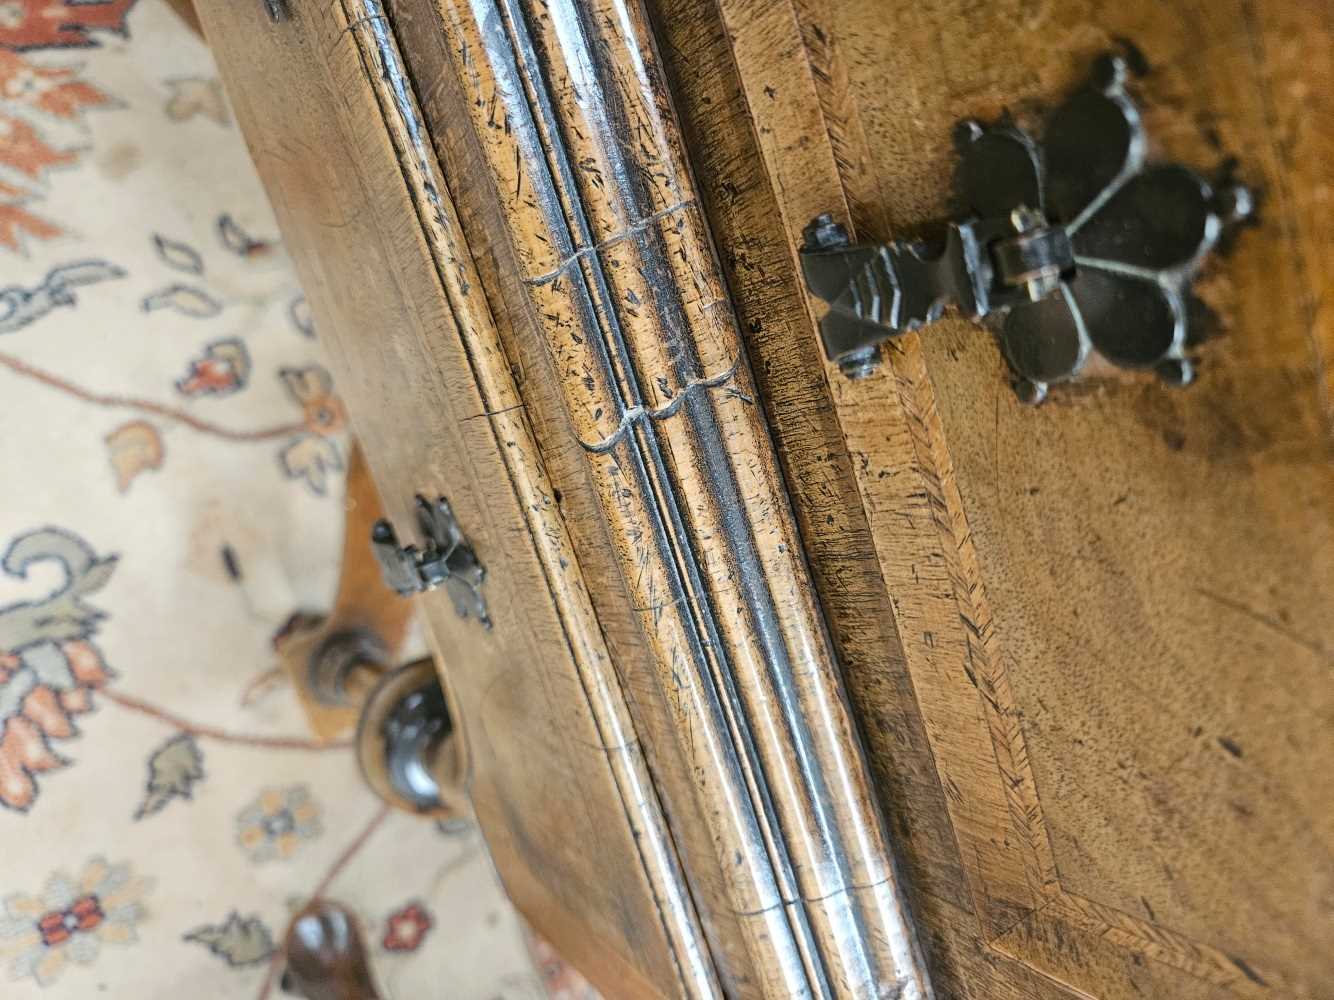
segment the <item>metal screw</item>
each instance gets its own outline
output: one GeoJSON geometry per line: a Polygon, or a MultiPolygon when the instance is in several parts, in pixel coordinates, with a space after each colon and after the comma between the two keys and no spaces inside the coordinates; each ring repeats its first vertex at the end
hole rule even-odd
{"type": "Polygon", "coordinates": [[[980,139],[985,133],[985,128],[982,123],[975,119],[964,119],[957,123],[954,128],[952,134],[953,143],[957,151],[965,152],[971,144],[980,139]]]}
{"type": "Polygon", "coordinates": [[[1218,208],[1226,223],[1234,225],[1246,222],[1254,216],[1257,206],[1254,192],[1247,186],[1241,183],[1232,183],[1217,194],[1218,208]]]}
{"type": "Polygon", "coordinates": [[[847,231],[830,213],[822,213],[809,223],[803,231],[804,245],[806,249],[819,250],[835,249],[848,246],[850,241],[847,231]]]}
{"type": "Polygon", "coordinates": [[[1094,84],[1104,91],[1109,93],[1124,86],[1131,70],[1128,61],[1124,55],[1117,53],[1106,53],[1095,62],[1092,77],[1094,84]]]}
{"type": "MultiPolygon", "coordinates": [[[[1049,261],[1045,270],[1030,273],[1023,283],[1030,300],[1034,302],[1040,301],[1058,289],[1061,283],[1061,270],[1049,261]]],[[[1048,225],[1046,218],[1042,213],[1025,205],[1020,205],[1011,211],[1010,222],[1016,234],[1021,237],[1047,229],[1048,225]]]]}
{"type": "Polygon", "coordinates": [[[1022,204],[1012,210],[1010,214],[1010,222],[1015,232],[1021,234],[1046,225],[1046,219],[1040,212],[1022,204]]]}

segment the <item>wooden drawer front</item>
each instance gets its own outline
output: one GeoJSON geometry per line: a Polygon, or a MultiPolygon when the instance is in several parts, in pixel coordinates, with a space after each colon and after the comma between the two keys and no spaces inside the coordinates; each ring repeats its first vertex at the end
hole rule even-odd
{"type": "Polygon", "coordinates": [[[1331,472],[1330,287],[1330,131],[1331,9],[1328,3],[942,3],[719,0],[714,11],[661,0],[667,53],[724,50],[731,60],[669,59],[708,211],[749,344],[790,476],[856,482],[859,512],[826,524],[832,489],[793,492],[825,608],[847,651],[864,643],[869,593],[855,602],[842,585],[859,556],[875,561],[891,605],[900,657],[845,652],[843,666],[903,851],[916,913],[947,995],[1033,995],[1052,989],[1099,997],[1334,996],[1334,865],[1333,690],[1334,494],[1331,472]],[[1130,39],[1149,71],[1132,81],[1156,158],[1177,160],[1208,174],[1235,153],[1241,177],[1263,193],[1260,217],[1202,277],[1198,291],[1210,311],[1196,385],[1173,392],[1146,374],[1098,371],[1032,409],[1015,400],[993,337],[973,324],[950,319],[893,342],[878,375],[853,383],[822,362],[794,259],[804,225],[830,211],[864,241],[904,237],[950,215],[956,121],[1013,112],[1033,123],[1087,74],[1094,58],[1130,39]],[[849,465],[805,455],[820,406],[831,405],[849,465]],[[821,559],[840,559],[841,577],[822,572],[821,559]],[[804,326],[804,350],[780,331],[804,326]],[[886,680],[901,669],[910,695],[886,680]]]}

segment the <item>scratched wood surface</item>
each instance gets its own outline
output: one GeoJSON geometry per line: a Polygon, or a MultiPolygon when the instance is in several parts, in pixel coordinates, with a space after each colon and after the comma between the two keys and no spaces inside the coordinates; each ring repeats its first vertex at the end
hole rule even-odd
{"type": "MultiPolygon", "coordinates": [[[[483,280],[514,332],[513,357],[534,356],[528,382],[553,384],[583,459],[620,581],[639,620],[642,653],[616,662],[685,859],[725,990],[736,996],[860,996],[888,990],[920,995],[918,959],[906,933],[889,851],[828,637],[810,585],[785,493],[693,187],[647,23],[636,4],[402,3],[389,5],[437,150],[462,204],[492,198],[500,231],[500,274],[483,280]]],[[[600,607],[616,582],[593,588],[600,607]]]]}
{"type": "MultiPolygon", "coordinates": [[[[705,25],[692,37],[680,24],[688,5],[657,0],[684,118],[696,121],[696,168],[715,192],[709,212],[753,356],[772,357],[771,379],[759,378],[780,443],[799,449],[832,405],[871,538],[840,527],[834,499],[846,484],[793,493],[812,559],[836,529],[854,554],[875,558],[891,603],[899,653],[880,664],[849,655],[843,664],[879,776],[904,758],[903,772],[882,780],[938,988],[957,996],[1003,996],[1034,973],[1059,992],[1098,997],[1334,996],[1334,775],[1334,684],[1334,479],[1331,475],[1330,316],[1330,135],[1333,8],[1329,3],[1007,3],[718,0],[716,7],[750,130],[728,132],[727,68],[689,92],[705,25]],[[983,330],[955,320],[895,342],[879,375],[852,384],[824,365],[825,388],[783,401],[781,384],[805,378],[769,342],[783,323],[816,341],[802,306],[784,303],[802,225],[830,210],[864,240],[907,235],[947,213],[954,156],[948,135],[955,120],[1050,107],[1084,76],[1092,58],[1124,37],[1138,45],[1150,71],[1135,83],[1155,156],[1177,158],[1209,174],[1230,153],[1264,200],[1260,222],[1203,276],[1200,295],[1211,310],[1198,384],[1177,394],[1134,374],[1093,376],[1033,411],[1013,400],[997,348],[983,330]],[[884,697],[883,669],[910,686],[910,706],[884,697]],[[888,733],[871,722],[865,702],[897,706],[888,733]]],[[[877,634],[833,577],[821,592],[835,632],[877,634]]],[[[783,459],[793,473],[813,464],[794,452],[783,459]]]]}
{"type": "Polygon", "coordinates": [[[462,729],[470,767],[469,786],[478,818],[509,894],[559,949],[596,981],[628,996],[675,995],[699,931],[657,796],[638,748],[576,557],[505,358],[449,202],[429,196],[444,190],[430,158],[411,148],[411,103],[392,87],[392,46],[374,32],[376,22],[335,2],[294,2],[291,20],[273,26],[259,6],[208,1],[198,7],[251,151],[270,194],[385,506],[405,540],[411,536],[413,494],[446,495],[488,573],[485,592],[495,626],[491,632],[457,616],[443,591],[419,598],[462,729]]]}
{"type": "Polygon", "coordinates": [[[926,997],[926,975],[903,903],[877,801],[692,180],[643,9],[616,4],[402,6],[391,15],[374,0],[308,1],[275,26],[217,3],[203,17],[299,269],[390,515],[403,525],[412,493],[446,494],[484,565],[494,633],[459,618],[438,594],[421,600],[463,728],[476,810],[510,894],[543,933],[611,995],[926,997]],[[400,28],[416,19],[438,49],[399,48],[400,28]],[[564,513],[565,489],[585,522],[571,530],[564,513]],[[628,612],[637,637],[612,643],[628,612]]]}
{"type": "Polygon", "coordinates": [[[903,912],[913,914],[937,998],[1334,997],[1334,818],[1332,653],[1331,325],[1331,3],[1023,2],[812,0],[551,0],[297,0],[290,22],[270,26],[261,9],[209,0],[200,9],[391,515],[406,535],[413,492],[447,493],[487,568],[494,634],[457,619],[442,594],[421,598],[465,732],[473,800],[508,890],[532,921],[611,995],[922,996],[929,987],[903,912]],[[990,336],[955,320],[895,343],[878,375],[854,385],[823,364],[793,255],[806,221],[830,210],[863,239],[900,236],[944,215],[949,199],[950,127],[960,116],[1037,115],[1081,78],[1094,54],[1125,37],[1138,45],[1151,71],[1136,83],[1155,151],[1209,171],[1231,152],[1262,196],[1261,222],[1203,277],[1201,295],[1211,312],[1197,386],[1175,394],[1136,376],[1099,374],[1031,411],[1012,400],[990,336]]]}

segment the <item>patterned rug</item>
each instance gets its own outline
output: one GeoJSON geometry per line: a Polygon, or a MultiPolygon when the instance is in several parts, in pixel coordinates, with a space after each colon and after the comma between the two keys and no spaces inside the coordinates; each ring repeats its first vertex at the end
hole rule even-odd
{"type": "MultiPolygon", "coordinates": [[[[365,788],[349,750],[312,744],[293,692],[274,680],[271,636],[294,609],[326,607],[334,590],[341,531],[345,420],[272,218],[204,46],[159,0],[0,0],[0,476],[0,899],[0,996],[29,997],[261,998],[276,990],[274,949],[294,908],[323,893],[358,912],[388,997],[515,998],[545,996],[519,922],[498,888],[480,837],[467,824],[443,827],[383,809],[365,788]]],[[[557,961],[538,951],[556,996],[565,974],[557,961]]]]}

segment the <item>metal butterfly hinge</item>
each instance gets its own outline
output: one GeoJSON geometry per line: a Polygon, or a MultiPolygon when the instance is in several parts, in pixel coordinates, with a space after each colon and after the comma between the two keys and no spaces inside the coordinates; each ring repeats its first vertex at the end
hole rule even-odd
{"type": "Polygon", "coordinates": [[[463,534],[447,500],[441,497],[433,503],[418,495],[416,501],[417,520],[424,544],[420,550],[414,545],[401,546],[390,522],[381,518],[372,529],[372,546],[386,584],[401,595],[409,595],[435,589],[444,585],[460,618],[476,617],[487,630],[492,624],[481,588],[487,574],[463,534]]]}
{"type": "Polygon", "coordinates": [[[1049,385],[1076,377],[1094,349],[1117,367],[1152,369],[1170,384],[1189,384],[1194,372],[1187,355],[1189,284],[1227,226],[1250,218],[1255,202],[1248,188],[1231,182],[1216,188],[1193,171],[1175,164],[1145,165],[1146,142],[1141,118],[1126,90],[1127,61],[1117,54],[1099,59],[1091,80],[1051,114],[1041,144],[1007,120],[991,126],[968,120],[956,127],[955,142],[961,155],[954,186],[969,215],[948,225],[944,241],[849,245],[846,230],[826,214],[807,226],[800,260],[808,289],[830,306],[819,326],[825,352],[851,378],[866,377],[879,365],[879,342],[938,320],[948,304],[974,320],[990,317],[1021,399],[1034,404],[1046,397],[1049,385]]]}

